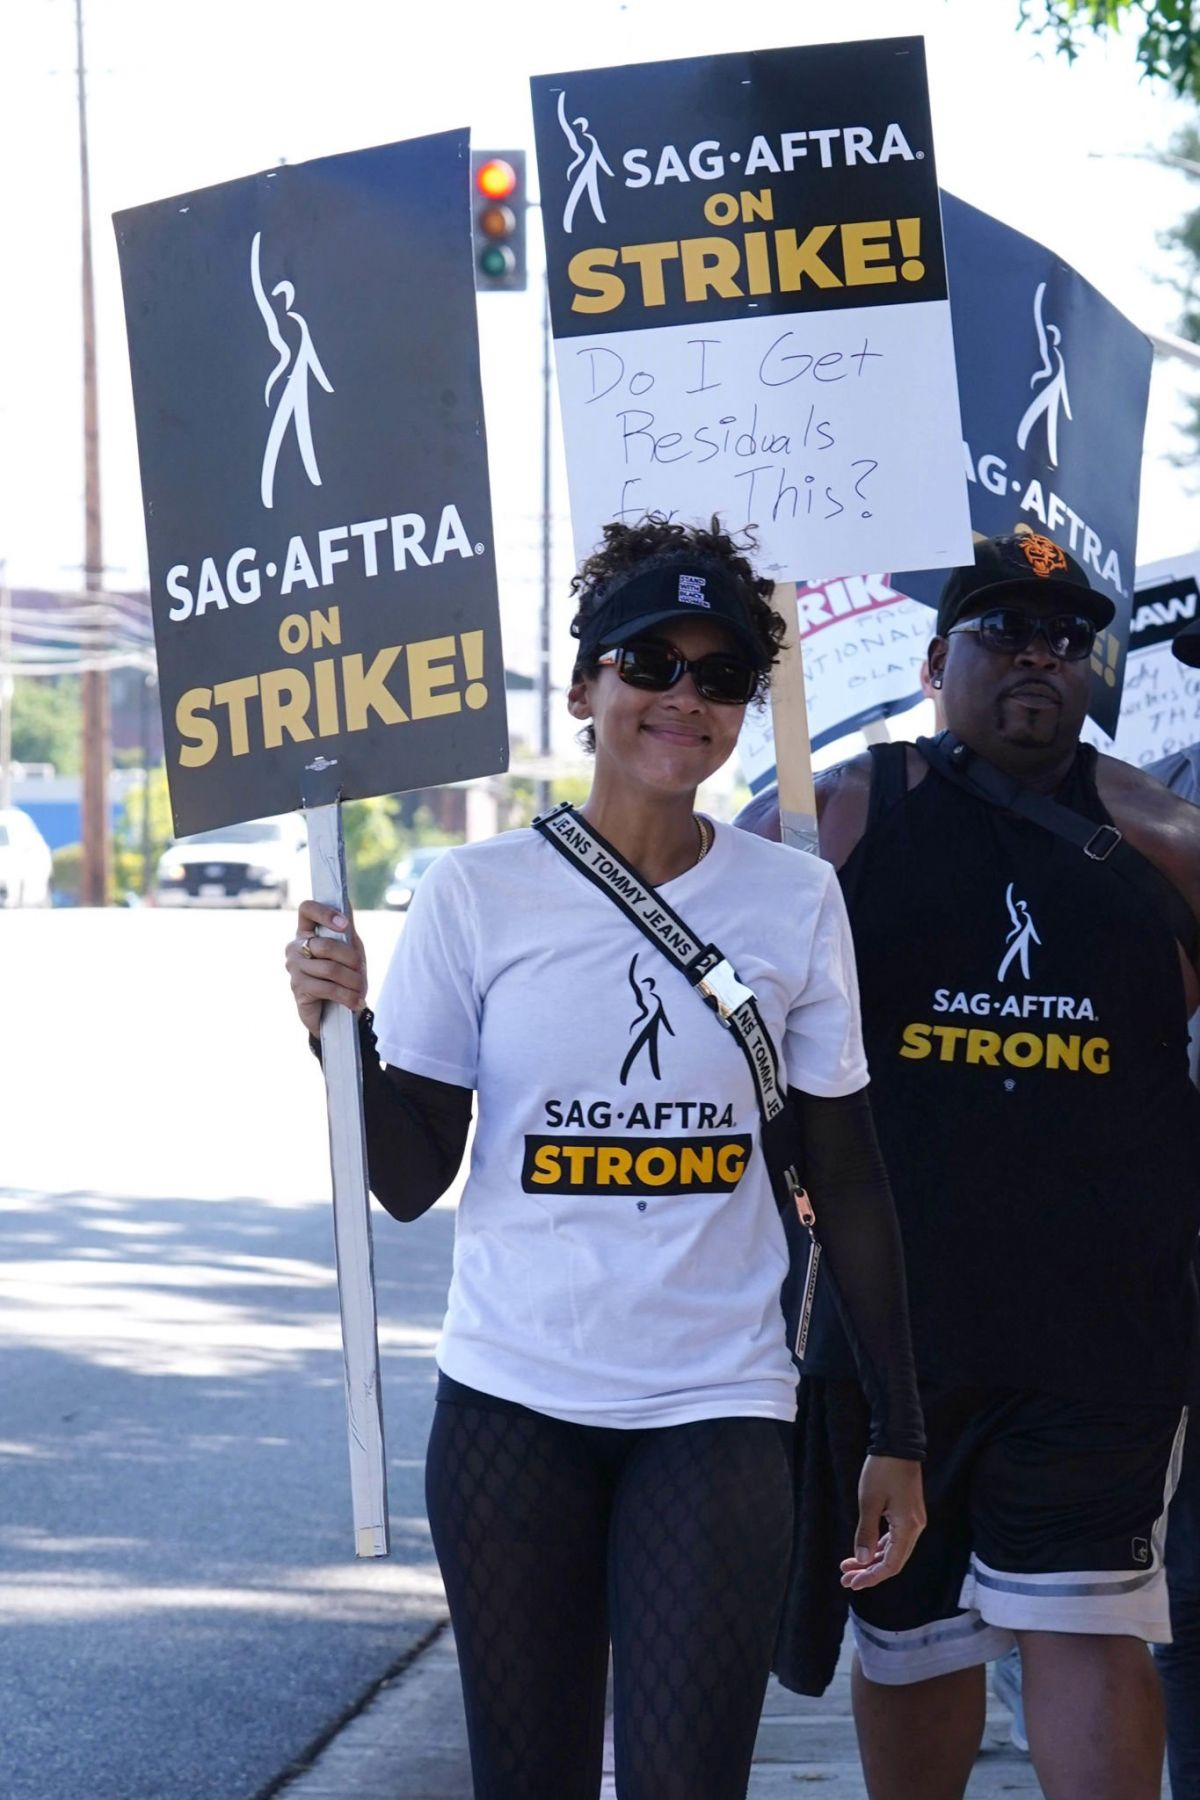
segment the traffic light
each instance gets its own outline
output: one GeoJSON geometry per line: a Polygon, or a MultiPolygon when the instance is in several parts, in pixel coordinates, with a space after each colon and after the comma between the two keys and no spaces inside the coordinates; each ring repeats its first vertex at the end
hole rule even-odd
{"type": "Polygon", "coordinates": [[[472,151],[472,211],[476,291],[523,291],[527,285],[526,248],[526,153],[522,150],[472,151]]]}

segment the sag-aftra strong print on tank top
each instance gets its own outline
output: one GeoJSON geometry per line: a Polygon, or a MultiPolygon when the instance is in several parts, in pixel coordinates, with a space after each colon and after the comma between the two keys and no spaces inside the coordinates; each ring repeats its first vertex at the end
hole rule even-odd
{"type": "MultiPolygon", "coordinates": [[[[858,960],[872,1100],[904,1230],[918,1361],[925,1380],[1000,1382],[1087,1394],[1101,1384],[1134,1398],[1180,1398],[1187,1380],[1195,1306],[1192,1254],[1200,1221],[1200,1099],[1188,1081],[1185,1006],[1177,946],[1156,911],[1118,875],[1043,829],[974,799],[931,772],[910,792],[891,777],[902,745],[877,752],[869,829],[842,872],[858,960]]],[[[1059,799],[1099,821],[1107,819],[1084,751],[1059,799]]]]}

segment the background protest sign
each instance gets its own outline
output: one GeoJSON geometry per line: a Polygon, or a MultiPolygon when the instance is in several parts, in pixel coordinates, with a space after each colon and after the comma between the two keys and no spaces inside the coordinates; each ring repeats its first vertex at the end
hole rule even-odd
{"type": "MultiPolygon", "coordinates": [[[[797,610],[812,747],[815,751],[870,722],[908,709],[922,699],[919,673],[933,630],[930,608],[895,589],[886,573],[841,577],[813,587],[797,587],[797,610]]],[[[746,777],[755,791],[774,779],[774,758],[767,715],[759,722],[750,711],[739,740],[739,754],[746,777]]]]}
{"type": "MultiPolygon", "coordinates": [[[[929,607],[894,590],[887,575],[848,576],[797,591],[797,608],[812,747],[815,751],[874,720],[906,710],[922,700],[919,675],[933,628],[929,607]]],[[[749,708],[739,738],[738,753],[743,775],[755,794],[775,781],[775,757],[771,717],[767,708],[749,708]]]]}
{"type": "MultiPolygon", "coordinates": [[[[1091,714],[1106,732],[1116,730],[1132,599],[1142,444],[1153,350],[1147,339],[1087,282],[1049,249],[946,193],[942,202],[972,527],[983,536],[1012,532],[1019,523],[1045,534],[1068,549],[1117,607],[1114,623],[1097,639],[1091,714]]],[[[934,605],[944,577],[931,568],[894,574],[896,588],[934,605]]]]}
{"type": "Polygon", "coordinates": [[[759,567],[779,580],[819,578],[902,562],[949,566],[969,554],[969,532],[937,189],[922,41],[908,38],[679,60],[540,77],[531,86],[575,543],[580,556],[592,550],[606,521],[658,510],[694,520],[719,512],[729,528],[759,527],[759,567]]]}
{"type": "Polygon", "coordinates": [[[1084,735],[1100,749],[1141,767],[1200,742],[1200,670],[1185,666],[1175,659],[1171,646],[1177,632],[1200,617],[1200,552],[1193,552],[1139,569],[1134,597],[1123,693],[1117,729],[1112,737],[1090,727],[1084,735]]]}
{"type": "Polygon", "coordinates": [[[468,133],[454,132],[274,170],[116,215],[129,337],[170,790],[177,833],[296,808],[308,766],[333,764],[343,800],[471,777],[507,766],[505,702],[478,356],[470,222],[468,133]]]}

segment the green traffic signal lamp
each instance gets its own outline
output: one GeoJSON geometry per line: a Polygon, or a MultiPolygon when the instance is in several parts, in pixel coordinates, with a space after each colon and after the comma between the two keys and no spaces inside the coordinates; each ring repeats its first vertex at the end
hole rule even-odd
{"type": "Polygon", "coordinates": [[[516,259],[512,248],[507,245],[492,244],[482,251],[478,260],[479,270],[491,280],[498,281],[513,274],[516,267],[516,259]]]}

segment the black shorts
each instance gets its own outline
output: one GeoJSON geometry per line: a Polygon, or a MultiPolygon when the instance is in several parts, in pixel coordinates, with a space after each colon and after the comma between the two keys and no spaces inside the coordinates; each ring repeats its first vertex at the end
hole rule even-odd
{"type": "Polygon", "coordinates": [[[928,1525],[904,1571],[884,1584],[852,1596],[852,1618],[864,1675],[878,1683],[902,1685],[990,1660],[1011,1648],[1015,1631],[1038,1630],[1137,1636],[1149,1642],[1170,1642],[1163,1558],[1167,1508],[1177,1480],[1187,1415],[1176,1407],[1075,1400],[1022,1390],[974,1389],[924,1391],[928,1449],[925,1473],[928,1525]]]}

